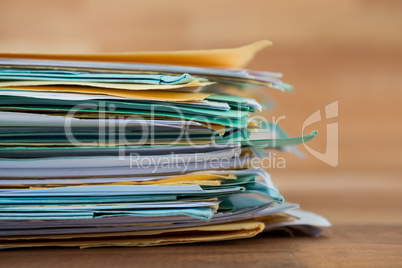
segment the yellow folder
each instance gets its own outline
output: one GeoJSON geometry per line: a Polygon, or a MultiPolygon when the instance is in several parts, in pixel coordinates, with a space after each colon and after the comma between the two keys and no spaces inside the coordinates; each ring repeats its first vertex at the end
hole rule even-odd
{"type": "Polygon", "coordinates": [[[0,53],[0,58],[13,58],[36,59],[59,60],[72,60],[95,61],[115,62],[138,63],[165,64],[200,66],[235,68],[242,68],[250,62],[256,53],[265,47],[272,44],[269,40],[261,40],[251,44],[235,48],[225,49],[198,50],[176,51],[139,52],[117,53],[87,54],[68,54],[46,53],[0,53]]]}

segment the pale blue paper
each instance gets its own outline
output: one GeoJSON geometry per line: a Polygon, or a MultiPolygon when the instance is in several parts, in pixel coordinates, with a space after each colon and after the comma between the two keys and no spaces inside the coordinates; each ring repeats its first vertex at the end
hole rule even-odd
{"type": "Polygon", "coordinates": [[[52,71],[29,69],[14,69],[0,68],[0,81],[4,80],[8,81],[12,80],[25,81],[65,81],[88,82],[120,83],[148,84],[163,85],[186,84],[198,80],[206,81],[206,79],[197,79],[186,73],[179,76],[177,75],[168,75],[146,74],[138,74],[94,73],[85,72],[59,71],[52,71]]]}

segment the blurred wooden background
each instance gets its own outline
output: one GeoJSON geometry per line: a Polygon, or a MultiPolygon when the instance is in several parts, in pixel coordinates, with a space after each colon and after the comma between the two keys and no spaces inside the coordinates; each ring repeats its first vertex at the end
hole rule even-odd
{"type": "MultiPolygon", "coordinates": [[[[248,68],[283,72],[285,81],[295,85],[295,94],[286,94],[269,91],[277,105],[272,115],[286,115],[286,119],[280,123],[288,133],[294,136],[300,134],[302,124],[309,115],[333,101],[339,100],[339,168],[376,169],[400,169],[402,165],[402,126],[401,122],[402,78],[402,2],[397,0],[376,1],[372,0],[307,1],[216,1],[210,0],[196,1],[68,0],[0,0],[0,51],[104,52],[158,50],[172,50],[234,47],[262,39],[268,39],[274,42],[273,46],[260,53],[248,68]]],[[[312,157],[302,160],[289,156],[287,160],[287,168],[300,169],[310,168],[334,169],[312,157]]],[[[326,121],[312,126],[308,130],[317,129],[321,132],[309,146],[324,152],[326,140],[326,121]]]]}
{"type": "MultiPolygon", "coordinates": [[[[307,130],[319,129],[319,135],[308,145],[324,153],[326,141],[326,123],[339,122],[339,166],[334,168],[309,155],[304,148],[299,148],[309,156],[304,159],[286,155],[286,170],[272,169],[274,181],[287,200],[300,203],[302,207],[323,214],[336,225],[331,240],[321,240],[320,249],[326,265],[330,263],[354,266],[360,261],[376,259],[378,266],[384,260],[401,261],[397,242],[402,222],[402,119],[402,0],[343,0],[333,1],[311,0],[284,0],[278,1],[256,0],[243,1],[215,0],[194,1],[78,0],[0,0],[0,51],[50,52],[107,52],[199,49],[237,47],[263,38],[275,42],[273,46],[258,54],[250,69],[284,72],[284,80],[295,86],[295,93],[289,94],[266,90],[277,105],[268,115],[287,116],[280,124],[292,136],[300,135],[304,120],[315,111],[334,101],[339,101],[339,117],[311,125],[307,130]],[[370,252],[377,253],[379,244],[387,256],[377,259],[370,252]],[[369,251],[361,244],[363,240],[372,245],[369,251]],[[369,243],[361,237],[373,239],[369,243]],[[347,241],[343,245],[336,241],[347,241]]],[[[311,263],[316,263],[317,250],[300,250],[287,242],[277,250],[286,252],[295,250],[305,257],[311,256],[311,263]]],[[[97,258],[103,263],[102,253],[94,257],[82,255],[89,263],[97,258]]],[[[170,254],[169,247],[164,247],[159,254],[170,254]]],[[[252,251],[254,241],[243,244],[252,251]]],[[[8,263],[20,260],[18,252],[8,263]]],[[[307,263],[302,261],[292,253],[297,263],[307,263]]],[[[126,251],[131,257],[137,251],[126,251]]],[[[307,242],[294,240],[302,246],[307,242]]],[[[22,259],[18,262],[23,266],[26,260],[22,259]]]]}

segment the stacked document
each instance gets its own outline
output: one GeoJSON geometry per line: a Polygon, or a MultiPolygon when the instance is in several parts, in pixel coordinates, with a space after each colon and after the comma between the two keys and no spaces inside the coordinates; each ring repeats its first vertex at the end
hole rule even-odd
{"type": "Polygon", "coordinates": [[[262,106],[255,98],[259,89],[288,91],[292,87],[280,80],[281,74],[243,69],[259,50],[269,45],[269,41],[260,41],[240,48],[194,51],[126,53],[116,54],[32,54],[0,53],[0,248],[52,246],[74,246],[82,248],[109,246],[146,246],[226,240],[252,237],[264,231],[283,229],[300,231],[317,237],[330,223],[321,216],[300,210],[297,204],[287,203],[272,182],[270,176],[259,164],[274,150],[296,152],[294,146],[313,139],[316,131],[304,136],[289,137],[279,127],[262,116],[262,106]]]}

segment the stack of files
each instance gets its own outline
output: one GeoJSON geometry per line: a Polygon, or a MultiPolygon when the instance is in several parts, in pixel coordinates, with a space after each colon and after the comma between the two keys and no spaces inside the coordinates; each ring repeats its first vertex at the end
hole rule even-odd
{"type": "Polygon", "coordinates": [[[281,74],[243,69],[259,50],[268,45],[269,41],[260,41],[240,48],[194,51],[158,52],[107,54],[32,54],[0,53],[0,248],[54,246],[91,247],[114,246],[146,246],[226,240],[252,237],[264,231],[283,229],[318,236],[330,223],[321,216],[299,209],[299,205],[286,202],[265,170],[258,166],[258,162],[274,150],[296,152],[294,146],[310,140],[316,135],[316,131],[304,136],[289,137],[275,124],[263,119],[261,115],[262,105],[250,96],[260,88],[285,91],[291,90],[291,86],[280,80],[281,74]]]}

